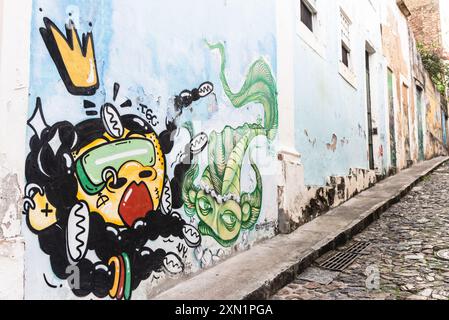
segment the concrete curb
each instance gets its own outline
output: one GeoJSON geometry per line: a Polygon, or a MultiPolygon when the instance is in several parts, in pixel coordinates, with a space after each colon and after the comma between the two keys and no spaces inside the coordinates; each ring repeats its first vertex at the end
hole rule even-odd
{"type": "Polygon", "coordinates": [[[266,300],[292,281],[322,255],[344,244],[379,218],[386,210],[399,201],[423,179],[448,161],[449,157],[440,157],[435,159],[421,163],[396,175],[382,181],[370,189],[358,195],[339,207],[301,227],[290,235],[280,235],[254,247],[248,251],[227,259],[222,263],[195,276],[158,295],[153,299],[168,300],[179,300],[186,299],[199,300],[203,299],[220,300],[266,300]]]}

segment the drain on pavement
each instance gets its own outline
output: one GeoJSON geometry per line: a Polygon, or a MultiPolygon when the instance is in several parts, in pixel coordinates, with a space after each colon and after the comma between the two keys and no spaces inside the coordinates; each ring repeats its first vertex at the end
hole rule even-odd
{"type": "Polygon", "coordinates": [[[320,265],[323,268],[334,271],[342,271],[348,267],[350,265],[357,259],[358,255],[356,254],[349,253],[343,252],[339,252],[334,255],[325,261],[320,265]]]}
{"type": "Polygon", "coordinates": [[[348,247],[345,251],[346,253],[359,254],[363,254],[366,249],[370,246],[370,243],[368,242],[355,242],[354,244],[348,247]]]}
{"type": "Polygon", "coordinates": [[[370,242],[357,242],[352,245],[348,247],[345,251],[336,253],[319,265],[323,268],[334,271],[342,271],[352,264],[358,257],[361,254],[370,246],[370,242]]]}

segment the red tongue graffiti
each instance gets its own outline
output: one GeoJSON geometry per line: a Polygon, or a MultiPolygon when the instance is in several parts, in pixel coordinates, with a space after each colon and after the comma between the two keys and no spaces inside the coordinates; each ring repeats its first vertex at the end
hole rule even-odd
{"type": "Polygon", "coordinates": [[[149,212],[153,210],[153,202],[150,194],[148,189],[144,183],[137,184],[136,182],[132,182],[129,186],[124,193],[119,206],[119,214],[122,219],[128,227],[132,227],[135,222],[139,219],[144,218],[149,212]]]}

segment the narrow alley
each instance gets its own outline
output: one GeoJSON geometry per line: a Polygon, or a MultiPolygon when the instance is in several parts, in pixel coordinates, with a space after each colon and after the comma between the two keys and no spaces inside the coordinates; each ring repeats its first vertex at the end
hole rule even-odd
{"type": "Polygon", "coordinates": [[[399,202],[384,213],[381,218],[343,247],[327,254],[319,259],[293,282],[278,292],[272,299],[291,300],[365,300],[405,300],[449,300],[449,210],[447,192],[449,185],[449,163],[446,164],[427,177],[399,202]],[[361,252],[353,263],[340,272],[325,269],[320,267],[328,259],[357,245],[365,244],[369,246],[361,252]]]}
{"type": "MultiPolygon", "coordinates": [[[[291,304],[296,312],[298,300],[449,300],[449,64],[449,0],[162,0],[0,0],[0,300],[56,300],[177,301],[163,311],[175,316],[208,315],[228,311],[202,301],[242,301],[242,305],[229,304],[229,312],[243,316],[266,314],[272,307],[291,304]]],[[[272,309],[277,320],[287,308],[272,309]]]]}

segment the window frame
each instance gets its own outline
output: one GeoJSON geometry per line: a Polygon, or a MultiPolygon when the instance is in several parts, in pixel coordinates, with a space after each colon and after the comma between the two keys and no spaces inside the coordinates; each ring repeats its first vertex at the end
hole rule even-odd
{"type": "Polygon", "coordinates": [[[341,48],[340,62],[352,71],[352,66],[351,43],[351,37],[352,31],[351,33],[352,22],[351,20],[343,9],[344,8],[340,8],[340,28],[341,48]],[[345,50],[347,54],[346,53],[347,59],[347,64],[344,63],[343,58],[343,50],[345,50]]]}
{"type": "Polygon", "coordinates": [[[340,43],[339,48],[339,73],[346,82],[350,85],[357,91],[357,78],[354,72],[353,67],[353,61],[351,45],[352,39],[352,22],[345,10],[341,6],[340,8],[339,17],[340,35],[339,39],[340,43]],[[346,53],[347,62],[346,64],[343,58],[346,53]]]}
{"type": "Polygon", "coordinates": [[[300,22],[304,25],[313,33],[315,32],[316,19],[317,11],[316,9],[310,1],[306,0],[300,0],[300,4],[299,8],[300,12],[299,14],[300,22]],[[309,27],[308,23],[303,20],[304,16],[304,10],[302,9],[306,9],[310,15],[310,25],[309,27]]]}
{"type": "MultiPolygon", "coordinates": [[[[324,44],[322,41],[323,36],[323,32],[320,19],[320,11],[318,8],[318,0],[299,0],[295,2],[295,24],[296,32],[297,36],[317,54],[324,59],[325,56],[324,44]],[[313,30],[310,30],[306,24],[302,21],[301,16],[301,7],[303,3],[309,10],[312,14],[312,20],[313,30]]],[[[287,1],[285,0],[277,0],[280,1],[287,1]]]]}
{"type": "Polygon", "coordinates": [[[341,62],[349,69],[350,69],[351,53],[351,51],[347,46],[344,41],[341,41],[341,58],[340,62],[341,62]]]}

